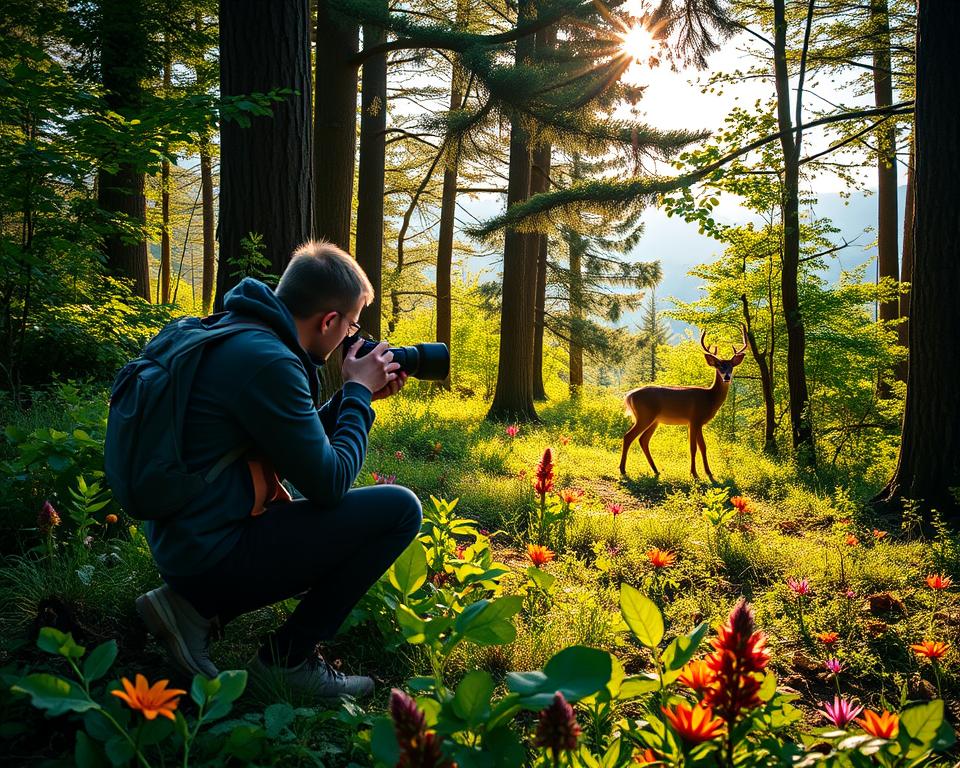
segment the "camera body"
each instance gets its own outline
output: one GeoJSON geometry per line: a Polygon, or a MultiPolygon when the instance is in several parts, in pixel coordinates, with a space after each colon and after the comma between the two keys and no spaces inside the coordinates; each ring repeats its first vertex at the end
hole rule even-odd
{"type": "MultiPolygon", "coordinates": [[[[415,345],[389,348],[393,355],[393,361],[400,365],[400,370],[413,377],[428,381],[442,381],[448,378],[450,369],[450,355],[448,347],[442,343],[420,343],[415,345]]],[[[357,359],[371,352],[380,342],[370,339],[364,339],[356,354],[357,359]]],[[[347,350],[361,337],[358,333],[346,338],[343,343],[343,349],[347,350]]]]}

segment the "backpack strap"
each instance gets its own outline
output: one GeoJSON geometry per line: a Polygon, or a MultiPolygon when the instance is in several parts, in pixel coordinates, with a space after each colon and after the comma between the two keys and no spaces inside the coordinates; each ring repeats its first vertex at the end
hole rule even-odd
{"type": "Polygon", "coordinates": [[[252,447],[252,443],[247,441],[231,450],[220,459],[211,469],[205,477],[205,482],[209,484],[213,482],[225,469],[238,459],[252,447]]]}

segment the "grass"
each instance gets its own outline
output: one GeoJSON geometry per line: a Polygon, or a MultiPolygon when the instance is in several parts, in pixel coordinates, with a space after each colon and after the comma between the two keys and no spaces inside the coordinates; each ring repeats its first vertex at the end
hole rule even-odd
{"type": "MultiPolygon", "coordinates": [[[[671,634],[685,632],[701,620],[718,621],[742,595],[754,602],[760,627],[769,634],[774,666],[784,683],[798,689],[809,712],[834,689],[822,668],[827,655],[839,655],[848,668],[841,676],[842,689],[872,704],[900,700],[901,690],[923,696],[929,674],[906,647],[912,641],[956,638],[960,609],[949,591],[942,595],[936,617],[932,615],[934,597],[922,579],[934,571],[960,576],[960,544],[947,531],[928,541],[892,529],[879,541],[871,532],[890,525],[872,518],[863,501],[885,481],[893,463],[853,459],[818,476],[798,474],[788,461],[772,459],[745,442],[727,443],[708,430],[708,451],[718,486],[751,499],[752,513],[736,530],[715,531],[701,516],[710,485],[691,479],[686,431],[677,427],[661,427],[650,446],[662,473],[654,479],[636,443],[630,453],[626,478],[618,472],[621,438],[628,425],[618,396],[600,391],[585,393],[577,402],[558,396],[539,408],[543,424],[521,426],[517,437],[508,437],[503,425],[485,421],[486,402],[443,394],[424,398],[413,388],[404,396],[376,404],[377,416],[360,485],[372,483],[371,473],[393,474],[426,501],[430,495],[460,500],[457,511],[493,532],[497,558],[523,571],[523,534],[532,506],[530,475],[545,446],[555,449],[556,488],[577,488],[584,492],[569,525],[567,551],[547,567],[559,580],[549,614],[518,618],[518,639],[510,645],[490,648],[462,647],[450,668],[453,677],[478,666],[496,673],[537,668],[564,646],[582,644],[614,650],[631,673],[647,669],[648,659],[623,633],[616,597],[621,581],[649,590],[652,571],[645,553],[653,546],[675,552],[678,560],[665,573],[659,596],[671,634]],[[805,606],[806,634],[799,628],[795,597],[785,585],[787,576],[808,577],[814,589],[805,606]],[[870,595],[891,594],[891,610],[870,609],[870,595]],[[823,647],[815,635],[828,629],[841,635],[837,646],[823,647]],[[616,521],[606,508],[613,502],[624,507],[616,521]],[[860,541],[855,547],[844,543],[851,533],[860,541]]],[[[161,655],[143,634],[131,605],[136,595],[160,582],[143,541],[137,534],[100,543],[54,572],[29,555],[6,559],[0,571],[0,664],[17,667],[38,662],[26,640],[45,599],[55,595],[72,609],[78,630],[88,641],[112,636],[121,641],[120,673],[143,671],[153,677],[166,674],[161,655]]],[[[370,710],[382,712],[390,687],[426,670],[416,647],[386,653],[377,630],[369,624],[355,627],[324,650],[348,670],[375,675],[381,684],[370,710]]],[[[286,608],[276,605],[235,620],[213,652],[221,668],[243,667],[261,635],[282,621],[286,608]]],[[[958,700],[957,650],[943,660],[941,673],[947,700],[958,700]]],[[[273,691],[252,691],[243,704],[255,712],[284,694],[273,691]]],[[[508,577],[504,590],[517,589],[522,577],[508,577]]]]}

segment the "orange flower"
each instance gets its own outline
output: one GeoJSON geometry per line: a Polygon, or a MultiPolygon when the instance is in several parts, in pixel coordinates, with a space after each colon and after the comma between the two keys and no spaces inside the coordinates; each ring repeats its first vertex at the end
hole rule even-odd
{"type": "Polygon", "coordinates": [[[816,636],[819,641],[825,645],[832,645],[836,643],[839,639],[838,633],[830,631],[831,632],[827,632],[819,633],[816,636]]]}
{"type": "Polygon", "coordinates": [[[565,489],[559,493],[564,504],[571,504],[579,500],[583,495],[583,491],[575,489],[565,489]]]}
{"type": "Polygon", "coordinates": [[[887,537],[888,533],[887,531],[882,531],[877,529],[873,529],[873,534],[874,538],[878,541],[882,540],[887,537]]]}
{"type": "Polygon", "coordinates": [[[144,675],[137,673],[135,686],[125,677],[120,679],[125,691],[115,690],[111,691],[112,695],[124,700],[131,709],[140,710],[146,719],[153,720],[159,715],[175,721],[174,711],[178,708],[179,696],[187,692],[179,689],[167,689],[168,680],[161,680],[150,687],[144,675]]]}
{"type": "Polygon", "coordinates": [[[684,666],[678,679],[680,683],[698,693],[702,692],[708,688],[716,678],[716,674],[704,660],[696,660],[690,662],[684,666]]]}
{"type": "Polygon", "coordinates": [[[942,658],[951,646],[945,642],[924,640],[919,644],[913,644],[909,646],[918,656],[925,657],[932,660],[942,658]]]}
{"type": "Polygon", "coordinates": [[[646,748],[639,754],[633,755],[633,763],[638,764],[649,764],[659,762],[656,753],[650,748],[646,748]]]}
{"type": "Polygon", "coordinates": [[[110,513],[105,516],[105,524],[115,524],[118,522],[118,518],[116,514],[110,513]]]}
{"type": "Polygon", "coordinates": [[[845,542],[847,545],[853,547],[858,545],[859,541],[856,536],[851,534],[846,537],[845,542]]]}
{"type": "Polygon", "coordinates": [[[546,547],[532,544],[528,544],[527,549],[527,555],[531,562],[537,567],[541,567],[554,559],[555,553],[546,547]]]}
{"type": "Polygon", "coordinates": [[[950,577],[943,574],[931,574],[926,577],[926,583],[931,589],[938,590],[943,590],[949,588],[952,584],[952,580],[950,577]]]}
{"type": "Polygon", "coordinates": [[[646,552],[646,556],[654,568],[663,568],[671,566],[676,561],[676,554],[671,551],[663,550],[657,548],[653,548],[646,552]]]}
{"type": "Polygon", "coordinates": [[[739,514],[748,514],[751,510],[749,506],[749,501],[746,497],[740,496],[735,496],[730,499],[730,502],[739,514]]]}
{"type": "Polygon", "coordinates": [[[673,728],[684,741],[693,744],[698,744],[713,739],[721,733],[724,724],[722,719],[714,717],[712,709],[698,704],[691,707],[684,703],[678,703],[673,711],[667,707],[661,707],[662,712],[673,728]]]}
{"type": "Polygon", "coordinates": [[[567,436],[560,436],[559,439],[560,443],[565,446],[569,444],[570,440],[571,439],[567,436]]]}
{"type": "Polygon", "coordinates": [[[886,739],[894,739],[898,735],[899,727],[899,716],[886,710],[879,714],[870,710],[864,710],[862,719],[857,721],[866,732],[874,737],[886,739]]]}

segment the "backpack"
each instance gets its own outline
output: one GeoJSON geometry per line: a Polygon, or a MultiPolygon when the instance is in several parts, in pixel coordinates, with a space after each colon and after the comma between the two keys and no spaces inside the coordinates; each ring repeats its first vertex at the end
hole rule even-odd
{"type": "Polygon", "coordinates": [[[247,330],[268,328],[261,323],[239,322],[210,327],[227,313],[220,313],[206,318],[186,317],[169,322],[145,347],[140,356],[123,367],[115,379],[111,393],[104,455],[105,473],[112,492],[126,513],[137,520],[159,520],[176,514],[250,448],[249,444],[237,446],[205,472],[189,472],[183,460],[184,420],[189,396],[197,369],[206,345],[247,330]]]}

